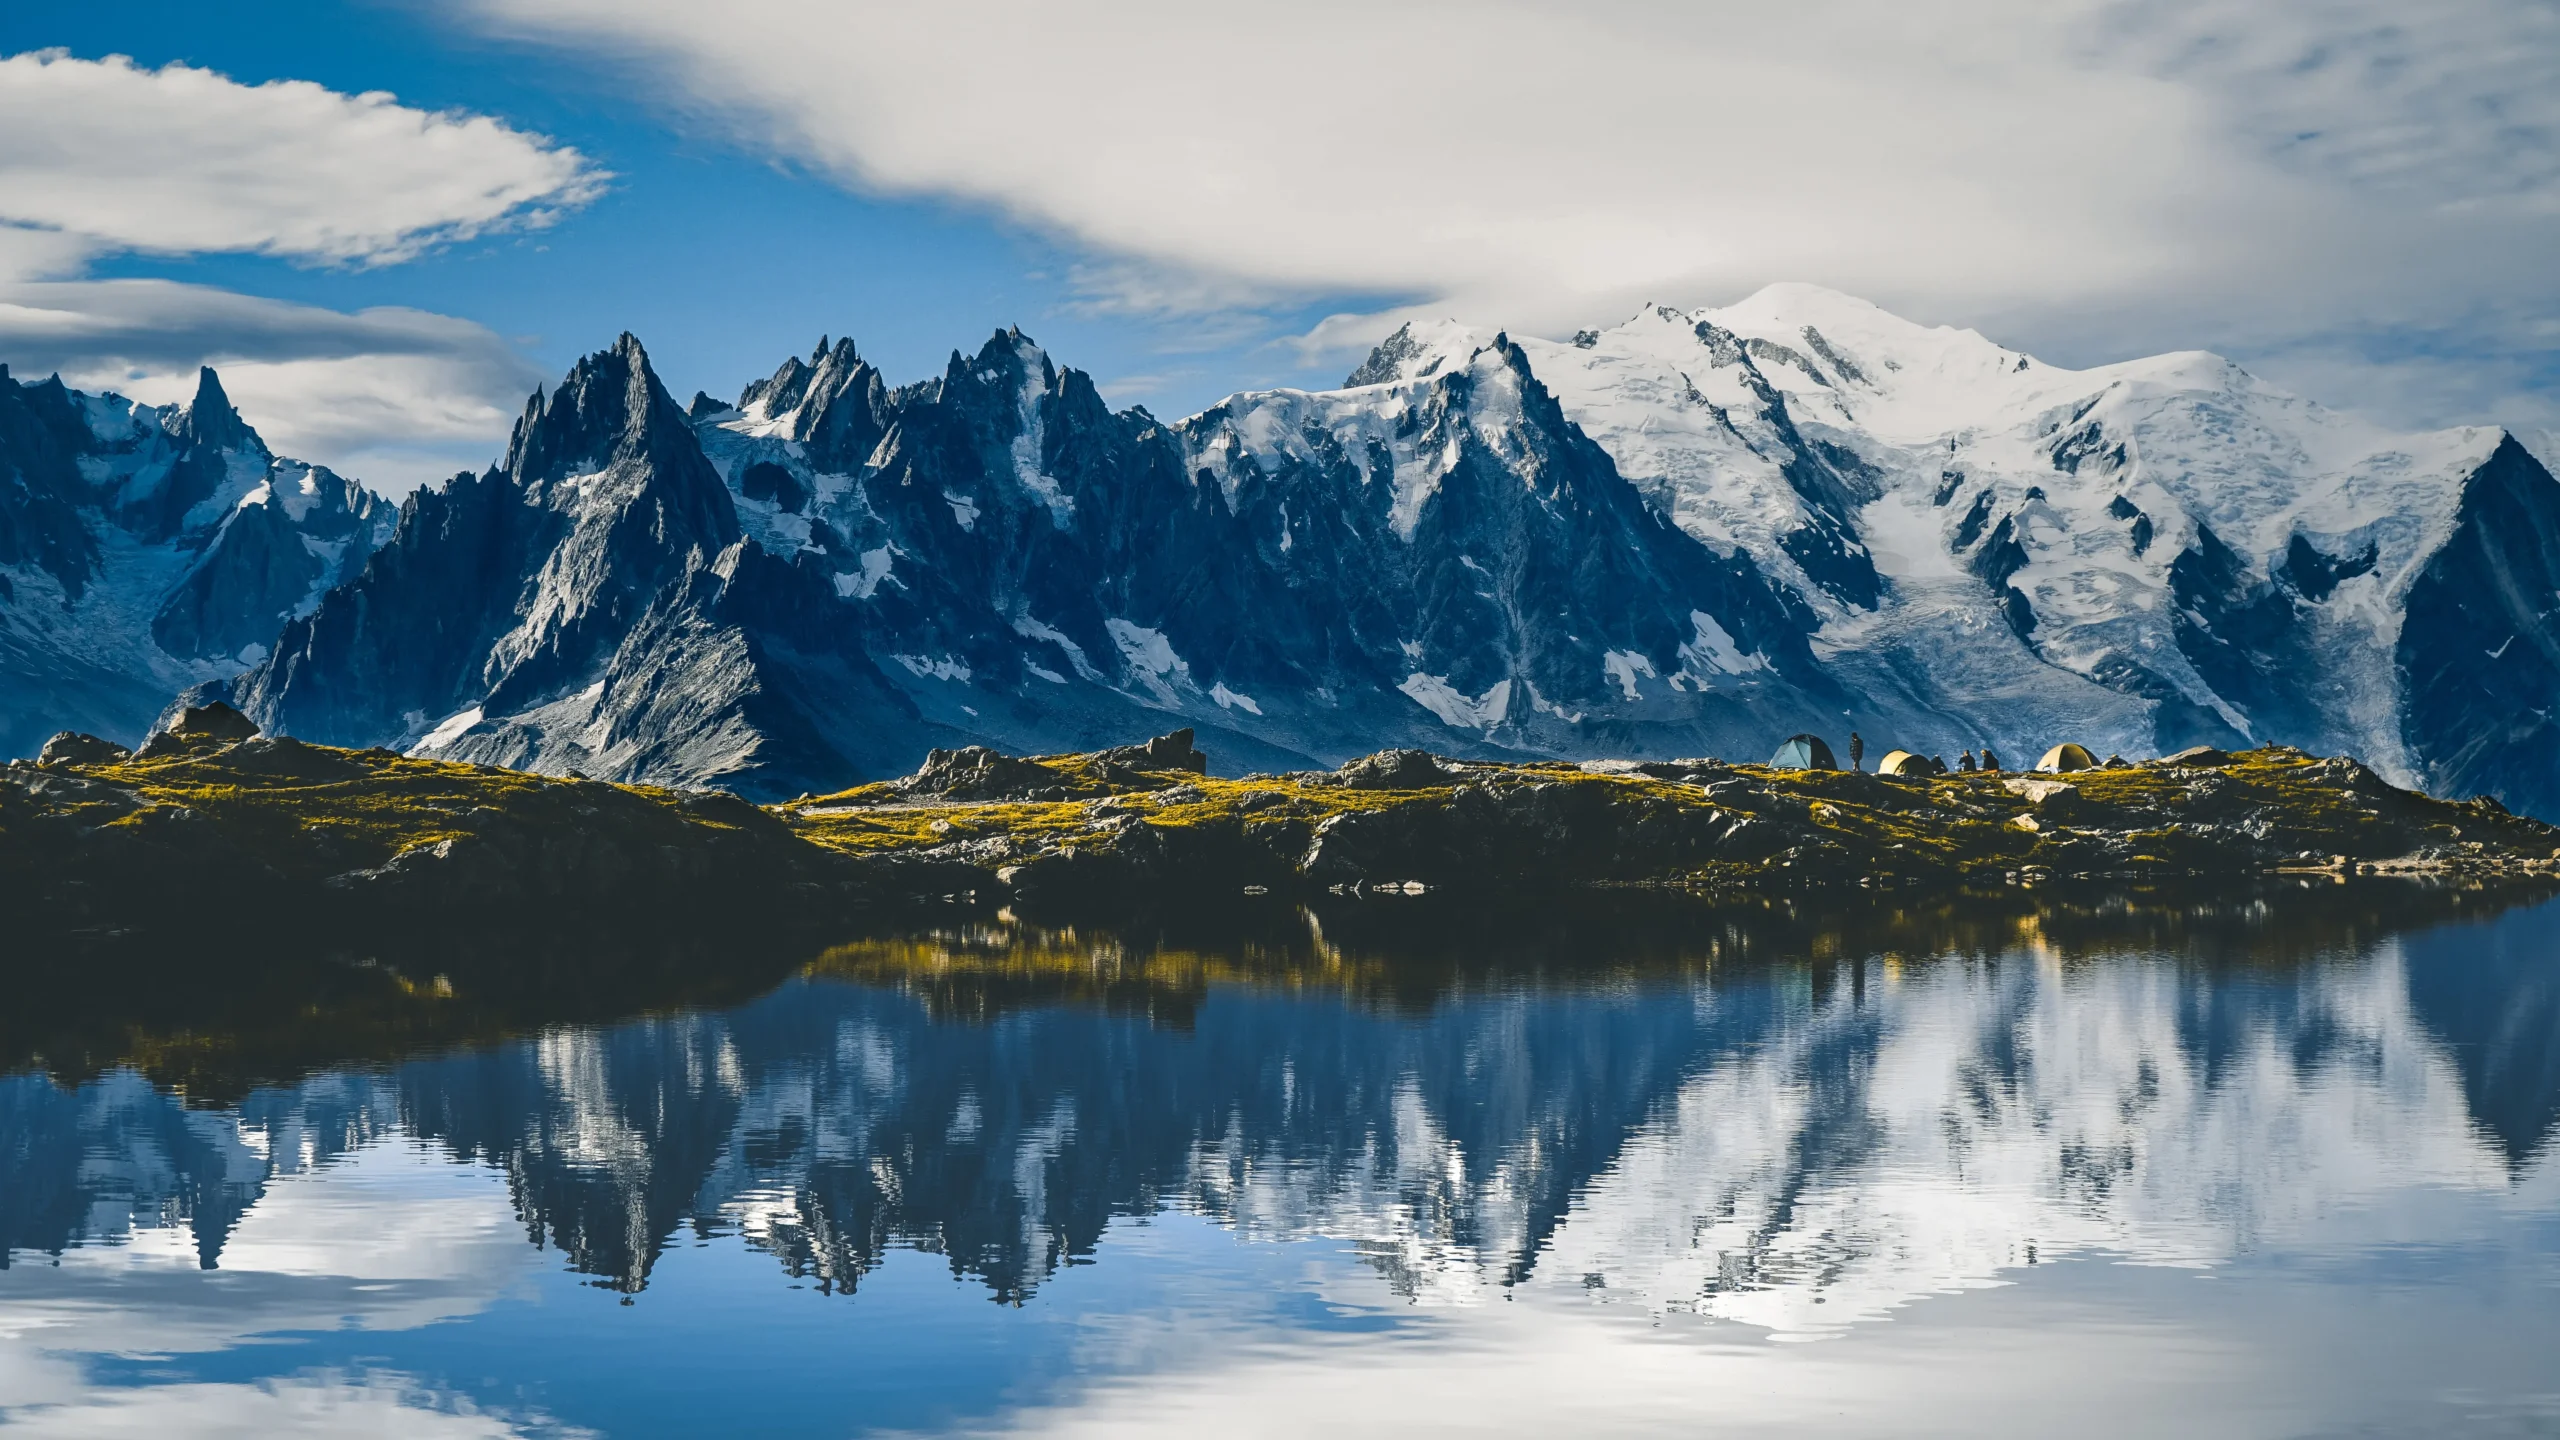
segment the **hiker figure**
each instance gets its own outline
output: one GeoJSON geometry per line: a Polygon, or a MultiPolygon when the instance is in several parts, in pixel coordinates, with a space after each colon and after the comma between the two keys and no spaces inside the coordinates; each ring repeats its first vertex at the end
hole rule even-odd
{"type": "Polygon", "coordinates": [[[1986,772],[1998,772],[2001,767],[1994,752],[1986,745],[1981,751],[1980,762],[1980,769],[1986,772]]]}
{"type": "Polygon", "coordinates": [[[1969,748],[1960,753],[1959,770],[1964,773],[1974,773],[1976,769],[1976,762],[1974,754],[1969,748]]]}
{"type": "Polygon", "coordinates": [[[1854,730],[1848,742],[1853,771],[1862,771],[1864,744],[1861,736],[1854,730]]]}
{"type": "Polygon", "coordinates": [[[1931,763],[1934,773],[1942,775],[1949,773],[1949,769],[1941,756],[1932,754],[1931,763]]]}

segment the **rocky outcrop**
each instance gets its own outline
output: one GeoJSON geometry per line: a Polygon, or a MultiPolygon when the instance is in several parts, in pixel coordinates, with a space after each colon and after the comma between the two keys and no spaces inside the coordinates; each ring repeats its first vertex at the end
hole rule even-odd
{"type": "Polygon", "coordinates": [[[1194,731],[1183,729],[1135,745],[1082,754],[1025,759],[983,747],[930,751],[923,765],[910,776],[833,797],[823,803],[837,805],[1024,800],[1043,801],[1163,790],[1207,771],[1208,757],[1196,747],[1194,731]]]}
{"type": "Polygon", "coordinates": [[[1345,763],[1328,780],[1355,789],[1401,790],[1426,788],[1451,784],[1456,774],[1428,752],[1413,749],[1383,751],[1345,763]]]}
{"type": "Polygon", "coordinates": [[[48,740],[39,755],[37,763],[45,767],[117,763],[134,753],[125,746],[80,732],[62,731],[48,740]]]}
{"type": "Polygon", "coordinates": [[[1060,773],[1036,761],[1009,756],[985,747],[972,746],[956,750],[932,750],[916,774],[891,783],[890,788],[903,797],[971,801],[1063,797],[1066,793],[1060,773]]]}

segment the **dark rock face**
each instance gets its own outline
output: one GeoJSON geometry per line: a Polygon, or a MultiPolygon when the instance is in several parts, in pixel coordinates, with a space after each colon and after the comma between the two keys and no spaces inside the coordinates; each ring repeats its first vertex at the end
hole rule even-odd
{"type": "Polygon", "coordinates": [[[2410,592],[2396,657],[2409,682],[2402,731],[2431,788],[2447,794],[2489,793],[2519,812],[2560,815],[2560,764],[2553,759],[2560,732],[2552,711],[2560,695],[2560,638],[2546,617],[2560,588],[2560,484],[2510,437],[2467,485],[2452,540],[2431,560],[2410,592]]]}
{"type": "Polygon", "coordinates": [[[502,465],[410,498],[393,538],[356,579],[286,628],[274,655],[234,687],[243,707],[271,728],[330,744],[413,744],[452,719],[427,747],[435,755],[540,770],[685,784],[714,780],[762,795],[828,785],[888,763],[898,749],[877,733],[910,717],[818,573],[743,541],[730,492],[629,336],[580,363],[556,391],[531,400],[502,465]]]}
{"type": "MultiPolygon", "coordinates": [[[[2294,595],[2276,584],[2253,579],[2244,560],[2208,527],[2198,526],[2194,546],[2180,554],[2170,567],[2178,648],[2213,689],[2238,704],[2274,733],[2299,733],[2320,724],[2293,664],[2301,613],[2294,595]]],[[[2237,743],[2241,737],[2224,725],[2218,733],[2177,737],[2207,744],[2237,743]]]]}
{"type": "Polygon", "coordinates": [[[67,592],[77,594],[86,583],[96,562],[96,545],[81,516],[82,505],[93,502],[77,461],[96,444],[73,395],[56,377],[34,385],[11,381],[6,366],[0,366],[0,566],[31,566],[52,575],[67,592]]]}

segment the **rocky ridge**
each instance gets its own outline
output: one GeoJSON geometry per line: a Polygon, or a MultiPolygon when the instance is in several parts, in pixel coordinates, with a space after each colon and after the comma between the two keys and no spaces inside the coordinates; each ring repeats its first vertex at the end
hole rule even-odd
{"type": "Polygon", "coordinates": [[[1968,773],[1912,779],[1690,761],[1501,764],[1390,750],[1328,770],[1216,779],[1186,732],[1120,750],[1035,758],[946,751],[908,778],[761,808],[720,792],[622,786],[253,735],[237,711],[205,706],[133,754],[91,737],[58,736],[45,760],[0,769],[0,873],[15,902],[66,925],[249,904],[337,913],[645,913],[723,903],[836,914],[935,898],[1108,910],[1268,892],[1426,888],[1523,892],[1614,885],[1800,889],[2013,884],[2067,878],[2224,881],[2273,871],[2547,874],[2560,859],[2560,831],[2483,799],[2447,803],[2393,787],[2356,762],[2270,747],[2052,775],[1968,773]]]}
{"type": "Polygon", "coordinates": [[[701,914],[705,907],[859,906],[862,878],[801,841],[781,818],[721,791],[674,792],[432,761],[264,735],[228,705],[192,709],[134,752],[87,735],[57,735],[39,762],[15,761],[0,771],[0,895],[29,926],[61,929],[254,913],[275,927],[408,918],[490,926],[701,914]]]}
{"type": "Polygon", "coordinates": [[[2200,748],[2170,758],[2058,775],[1968,771],[1907,779],[1860,773],[1780,770],[1710,760],[1503,763],[1454,759],[1416,750],[1379,752],[1331,770],[1222,779],[1165,771],[1097,793],[1085,777],[1093,756],[1017,761],[1009,783],[921,801],[899,781],[777,807],[814,842],[857,854],[966,866],[992,881],[985,892],[1045,902],[1124,903],[1150,896],[1259,889],[1533,889],[1602,885],[1814,888],[2033,883],[2050,879],[2214,881],[2286,871],[2352,874],[2552,871],[2560,861],[2560,829],[2511,814],[2490,797],[2448,803],[2393,786],[2356,761],[2272,747],[2233,754],[2200,748]]]}

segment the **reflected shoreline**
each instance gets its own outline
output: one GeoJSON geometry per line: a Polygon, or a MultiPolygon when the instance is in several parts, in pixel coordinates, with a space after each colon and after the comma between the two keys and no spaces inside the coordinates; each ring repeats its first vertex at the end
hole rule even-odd
{"type": "Polygon", "coordinates": [[[985,1019],[1030,1006],[1090,1004],[1180,1027],[1215,983],[1323,993],[1401,1013],[1423,1014],[1447,997],[1497,989],[1564,990],[1804,964],[1821,990],[1841,959],[1875,955],[1895,963],[2023,950],[2064,962],[2137,951],[2219,966],[2282,966],[2422,927],[2487,918],[2560,895],[2560,880],[2279,877],[2228,887],[2087,885],[1810,896],[1756,891],[1719,897],[1649,889],[1598,890],[1504,901],[1431,895],[1296,900],[1257,896],[1161,906],[1112,924],[1043,924],[998,908],[958,904],[909,910],[858,938],[741,918],[683,928],[400,927],[364,938],[145,931],[36,937],[0,961],[12,1003],[0,1009],[0,1075],[35,1070],[68,1084],[127,1067],[199,1104],[227,1105],[258,1085],[289,1084],[319,1069],[498,1043],[550,1027],[744,1004],[798,974],[911,990],[941,1019],[985,1019]]]}

